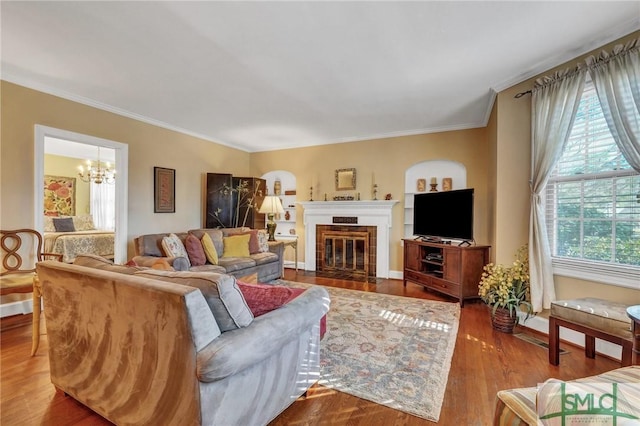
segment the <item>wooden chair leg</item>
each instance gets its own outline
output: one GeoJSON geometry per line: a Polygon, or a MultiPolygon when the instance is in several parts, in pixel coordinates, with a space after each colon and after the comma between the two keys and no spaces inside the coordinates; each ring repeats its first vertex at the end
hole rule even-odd
{"type": "Polygon", "coordinates": [[[33,294],[33,303],[32,326],[32,347],[31,356],[34,356],[37,352],[39,346],[40,336],[40,327],[41,305],[41,290],[39,281],[37,277],[34,277],[33,294]]]}
{"type": "Polygon", "coordinates": [[[553,365],[559,365],[559,340],[559,326],[554,318],[550,316],[549,321],[549,363],[553,365]]]}

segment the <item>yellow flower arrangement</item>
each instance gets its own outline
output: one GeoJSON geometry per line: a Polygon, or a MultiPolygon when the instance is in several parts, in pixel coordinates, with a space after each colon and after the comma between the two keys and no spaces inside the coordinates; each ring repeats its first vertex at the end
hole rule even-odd
{"type": "Polygon", "coordinates": [[[492,316],[498,308],[503,308],[508,309],[511,317],[516,317],[516,324],[518,320],[517,311],[522,308],[526,314],[525,320],[534,314],[530,300],[530,284],[528,250],[528,246],[524,245],[517,250],[515,260],[511,266],[507,267],[503,265],[490,263],[485,266],[480,281],[478,294],[485,303],[492,307],[492,316]]]}

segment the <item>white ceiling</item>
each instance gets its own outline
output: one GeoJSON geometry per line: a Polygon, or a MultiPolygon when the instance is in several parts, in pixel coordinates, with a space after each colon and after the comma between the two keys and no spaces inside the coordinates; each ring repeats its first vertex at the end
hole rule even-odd
{"type": "Polygon", "coordinates": [[[495,93],[640,28],[640,1],[559,1],[327,2],[1,2],[1,70],[3,79],[250,152],[486,126],[495,93]]]}

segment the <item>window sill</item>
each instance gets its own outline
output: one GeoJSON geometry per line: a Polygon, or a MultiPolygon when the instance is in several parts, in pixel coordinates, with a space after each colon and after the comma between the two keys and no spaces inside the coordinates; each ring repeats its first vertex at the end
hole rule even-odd
{"type": "Polygon", "coordinates": [[[564,276],[602,283],[612,285],[640,290],[640,267],[613,265],[605,263],[564,258],[552,257],[553,272],[555,275],[564,276]]]}

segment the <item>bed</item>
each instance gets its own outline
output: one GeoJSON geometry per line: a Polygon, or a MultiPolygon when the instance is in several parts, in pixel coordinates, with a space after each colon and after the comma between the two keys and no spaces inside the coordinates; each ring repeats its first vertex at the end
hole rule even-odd
{"type": "Polygon", "coordinates": [[[89,214],[84,216],[54,217],[45,216],[44,227],[44,251],[50,253],[63,254],[62,262],[72,263],[78,254],[86,253],[93,254],[108,258],[114,258],[114,253],[115,233],[112,231],[101,230],[95,229],[92,218],[89,214]]]}

